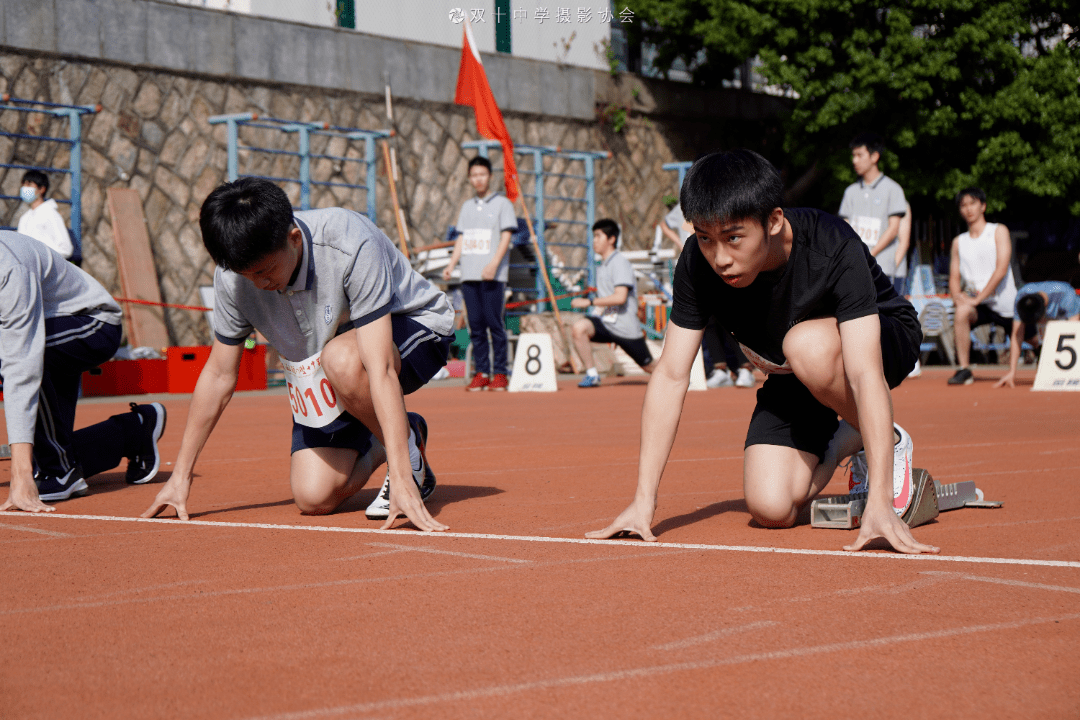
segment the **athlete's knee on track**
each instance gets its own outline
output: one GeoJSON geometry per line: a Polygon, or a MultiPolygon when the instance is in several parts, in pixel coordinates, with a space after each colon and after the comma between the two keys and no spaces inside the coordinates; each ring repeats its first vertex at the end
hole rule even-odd
{"type": "Polygon", "coordinates": [[[309,515],[324,515],[333,512],[342,501],[333,490],[318,483],[293,482],[292,486],[295,503],[302,514],[309,515]]]}
{"type": "Polygon", "coordinates": [[[746,500],[748,508],[754,520],[764,527],[775,528],[787,528],[793,525],[798,515],[798,508],[791,498],[774,488],[756,487],[746,487],[746,500]]]}

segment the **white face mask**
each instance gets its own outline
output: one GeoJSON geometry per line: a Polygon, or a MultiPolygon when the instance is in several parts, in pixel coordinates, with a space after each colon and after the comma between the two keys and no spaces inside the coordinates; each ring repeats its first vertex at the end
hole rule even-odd
{"type": "Polygon", "coordinates": [[[22,186],[20,190],[20,198],[26,203],[32,203],[37,197],[37,188],[30,186],[22,186]]]}

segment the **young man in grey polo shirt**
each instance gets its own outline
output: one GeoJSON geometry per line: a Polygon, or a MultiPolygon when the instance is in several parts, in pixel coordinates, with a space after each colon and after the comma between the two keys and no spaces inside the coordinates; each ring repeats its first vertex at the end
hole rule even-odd
{"type": "Polygon", "coordinates": [[[616,249],[620,229],[613,219],[602,219],[593,224],[593,249],[602,259],[596,275],[597,289],[595,298],[574,298],[571,306],[577,309],[596,308],[592,315],[579,320],[571,327],[574,343],[582,360],[587,368],[586,376],[578,385],[582,388],[600,387],[601,380],[595,366],[591,346],[592,342],[613,343],[621,347],[646,372],[651,373],[656,365],[647,346],[637,315],[636,282],[631,262],[616,249]]]}
{"type": "Polygon", "coordinates": [[[500,193],[490,191],[491,163],[484,157],[474,157],[469,164],[469,181],[477,195],[464,203],[457,219],[456,228],[459,233],[448,265],[443,272],[443,278],[449,281],[454,268],[460,265],[461,289],[467,312],[476,371],[468,391],[490,390],[503,391],[507,390],[507,339],[504,321],[505,295],[509,264],[509,247],[517,222],[512,203],[500,193]],[[490,351],[493,358],[489,359],[488,332],[491,337],[490,351]]]}
{"type": "Polygon", "coordinates": [[[414,271],[392,243],[367,217],[338,207],[294,213],[285,192],[267,180],[246,178],[218,187],[204,202],[199,220],[205,246],[218,266],[215,273],[215,343],[195,390],[174,473],[143,517],[153,517],[171,505],[184,520],[194,463],[234,391],[245,338],[257,328],[280,354],[287,378],[293,419],[291,483],[296,505],[306,514],[328,514],[363,487],[376,467],[385,461],[389,467],[383,489],[367,511],[368,518],[386,518],[385,529],[402,513],[423,531],[448,529],[431,517],[423,503],[436,482],[425,457],[427,427],[423,417],[405,410],[404,396],[424,385],[446,362],[454,314],[445,295],[414,271]]]}
{"type": "Polygon", "coordinates": [[[853,139],[850,145],[853,166],[860,179],[845,190],[838,215],[848,221],[867,245],[884,273],[891,279],[897,293],[903,295],[906,287],[908,239],[898,237],[901,220],[907,212],[907,204],[902,188],[894,181],[882,173],[878,166],[884,147],[881,137],[872,133],[864,133],[853,139]]]}
{"type": "Polygon", "coordinates": [[[43,502],[64,500],[88,493],[86,478],[117,466],[123,457],[129,457],[126,479],[131,484],[144,484],[156,475],[159,465],[157,442],[165,428],[166,412],[161,404],[131,405],[133,411],[73,432],[81,373],[112,358],[121,342],[121,310],[105,289],[88,274],[66,261],[58,252],[25,235],[0,230],[0,373],[4,382],[4,412],[11,451],[11,476],[9,494],[0,510],[51,511],[43,502]]]}

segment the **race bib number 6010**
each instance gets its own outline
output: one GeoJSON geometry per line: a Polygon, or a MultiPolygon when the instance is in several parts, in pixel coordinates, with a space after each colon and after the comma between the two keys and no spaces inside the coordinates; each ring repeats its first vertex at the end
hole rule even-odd
{"type": "Polygon", "coordinates": [[[291,362],[282,358],[282,363],[285,373],[293,417],[296,423],[309,427],[318,428],[324,427],[341,415],[343,411],[337,401],[335,391],[325,376],[322,366],[320,352],[300,362],[291,362]]]}

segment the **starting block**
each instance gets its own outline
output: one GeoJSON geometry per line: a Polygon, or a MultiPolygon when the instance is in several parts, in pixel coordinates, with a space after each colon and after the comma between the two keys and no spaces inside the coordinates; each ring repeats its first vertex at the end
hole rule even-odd
{"type": "MultiPolygon", "coordinates": [[[[912,473],[912,480],[915,490],[913,501],[901,519],[912,529],[935,519],[940,512],[965,507],[997,508],[1002,506],[1001,502],[985,501],[981,490],[976,487],[973,480],[943,485],[934,480],[927,470],[916,467],[912,473]]],[[[821,528],[853,529],[860,527],[860,520],[866,506],[866,493],[861,493],[815,500],[811,504],[811,526],[821,528]]]]}
{"type": "Polygon", "coordinates": [[[10,445],[4,444],[0,446],[0,459],[11,459],[11,454],[10,445]]]}

